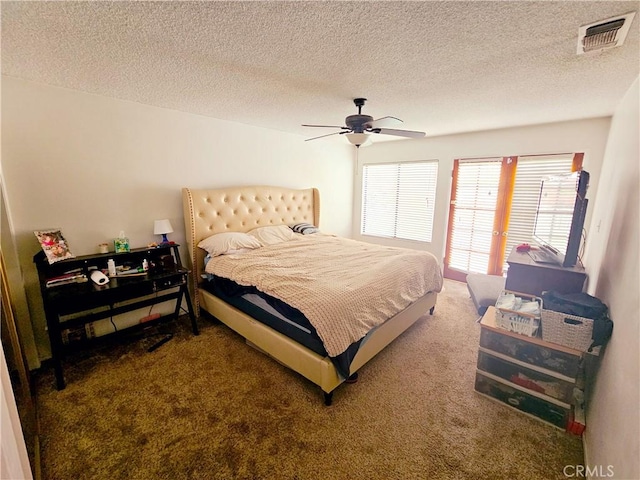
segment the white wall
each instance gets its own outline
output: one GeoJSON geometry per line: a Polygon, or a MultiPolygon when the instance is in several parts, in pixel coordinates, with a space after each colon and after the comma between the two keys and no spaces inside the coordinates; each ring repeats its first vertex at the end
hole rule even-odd
{"type": "Polygon", "coordinates": [[[185,239],[181,199],[181,187],[210,188],[238,185],[276,185],[297,188],[318,187],[321,195],[321,229],[346,236],[350,236],[352,215],[353,149],[346,141],[304,142],[304,137],[180,112],[2,77],[2,172],[21,266],[24,272],[31,316],[40,357],[47,358],[50,353],[32,256],[39,250],[33,230],[59,226],[75,255],[94,253],[98,243],[110,241],[123,229],[135,248],[159,239],[153,236],[153,219],[169,218],[174,229],[170,239],[183,244],[185,239]]]}
{"type": "MultiPolygon", "coordinates": [[[[596,196],[598,180],[610,124],[610,117],[601,118],[469,133],[436,137],[375,143],[371,146],[359,149],[359,161],[360,167],[354,183],[354,225],[353,238],[424,249],[428,250],[440,260],[444,259],[447,220],[448,216],[453,162],[456,158],[495,157],[536,154],[574,152],[585,152],[583,166],[591,175],[591,185],[587,196],[592,199],[596,196]],[[359,226],[361,211],[361,163],[427,160],[439,160],[433,239],[430,244],[421,244],[413,242],[386,241],[360,235],[359,226]]],[[[590,214],[588,210],[586,225],[589,225],[590,214]]]]}
{"type": "Polygon", "coordinates": [[[586,454],[588,463],[593,466],[612,466],[616,479],[640,479],[640,386],[640,276],[639,272],[640,224],[640,158],[639,83],[637,79],[620,104],[613,117],[598,189],[600,193],[593,207],[593,216],[585,254],[585,262],[589,279],[588,291],[608,305],[614,325],[613,335],[603,354],[591,402],[587,409],[586,454]]]}

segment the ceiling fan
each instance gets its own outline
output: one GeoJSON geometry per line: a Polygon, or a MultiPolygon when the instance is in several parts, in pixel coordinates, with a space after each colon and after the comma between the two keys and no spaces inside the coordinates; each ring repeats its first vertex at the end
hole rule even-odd
{"type": "Polygon", "coordinates": [[[347,116],[345,120],[345,126],[319,125],[311,125],[303,124],[302,126],[309,127],[332,128],[339,128],[341,131],[306,139],[305,141],[313,140],[333,135],[346,134],[348,140],[357,147],[371,143],[369,133],[391,135],[412,138],[419,138],[425,136],[424,132],[387,128],[387,126],[402,123],[402,120],[395,117],[386,116],[374,120],[372,116],[362,114],[361,111],[367,99],[365,98],[355,98],[354,103],[358,109],[358,114],[347,116]]]}

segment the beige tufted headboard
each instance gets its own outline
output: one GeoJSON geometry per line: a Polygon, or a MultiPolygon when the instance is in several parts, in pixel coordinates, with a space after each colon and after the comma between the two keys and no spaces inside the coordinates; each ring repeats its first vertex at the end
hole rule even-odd
{"type": "Polygon", "coordinates": [[[206,252],[196,246],[201,240],[217,233],[232,231],[245,232],[261,226],[288,224],[299,222],[307,222],[319,226],[319,193],[317,189],[311,188],[302,190],[268,186],[248,186],[219,189],[182,189],[185,232],[192,272],[192,283],[197,312],[199,303],[198,286],[204,267],[203,263],[206,252]]]}

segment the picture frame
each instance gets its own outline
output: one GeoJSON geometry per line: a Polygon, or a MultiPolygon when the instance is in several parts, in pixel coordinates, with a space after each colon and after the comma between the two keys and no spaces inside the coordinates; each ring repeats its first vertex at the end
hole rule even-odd
{"type": "Polygon", "coordinates": [[[44,252],[49,264],[52,264],[59,261],[76,257],[71,252],[67,242],[62,234],[60,229],[50,229],[46,230],[41,230],[33,231],[44,252]]]}

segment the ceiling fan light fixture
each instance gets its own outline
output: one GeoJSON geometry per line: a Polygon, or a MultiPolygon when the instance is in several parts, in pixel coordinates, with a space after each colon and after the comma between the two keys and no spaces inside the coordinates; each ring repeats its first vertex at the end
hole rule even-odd
{"type": "Polygon", "coordinates": [[[302,124],[306,127],[329,128],[339,129],[339,131],[306,139],[305,141],[313,140],[334,135],[345,135],[350,143],[357,147],[366,146],[372,144],[370,133],[412,138],[420,138],[425,136],[425,132],[387,128],[386,126],[403,122],[399,118],[387,116],[374,120],[372,116],[362,114],[361,111],[366,99],[364,98],[355,98],[354,103],[358,109],[358,114],[350,115],[345,118],[345,126],[302,124]]]}
{"type": "Polygon", "coordinates": [[[347,133],[345,135],[350,143],[357,147],[370,145],[372,142],[369,134],[363,133],[347,133]]]}

